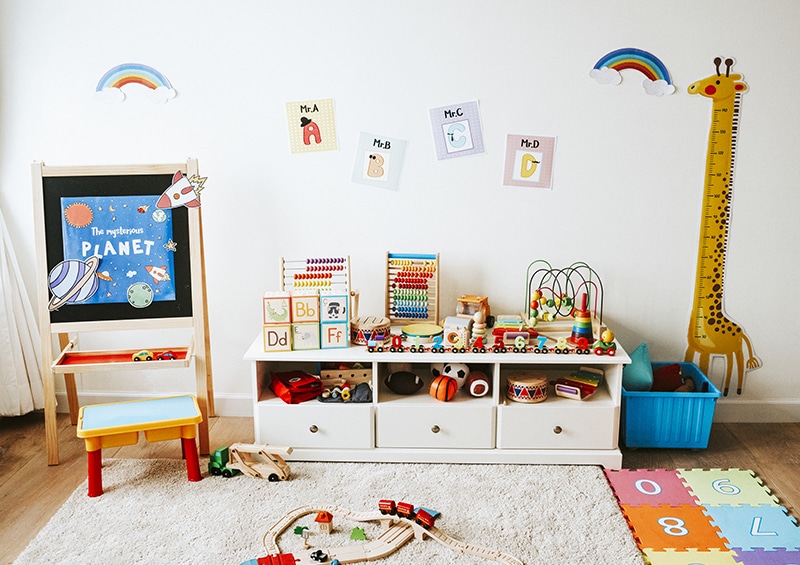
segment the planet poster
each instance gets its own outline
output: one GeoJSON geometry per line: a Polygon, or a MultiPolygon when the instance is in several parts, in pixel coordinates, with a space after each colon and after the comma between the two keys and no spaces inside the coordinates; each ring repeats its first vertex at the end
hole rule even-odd
{"type": "Polygon", "coordinates": [[[157,208],[158,195],[61,197],[61,211],[64,261],[82,261],[96,268],[97,290],[79,303],[84,304],[127,303],[136,308],[144,308],[157,301],[170,301],[176,299],[174,256],[178,246],[173,240],[172,210],[157,208]]]}

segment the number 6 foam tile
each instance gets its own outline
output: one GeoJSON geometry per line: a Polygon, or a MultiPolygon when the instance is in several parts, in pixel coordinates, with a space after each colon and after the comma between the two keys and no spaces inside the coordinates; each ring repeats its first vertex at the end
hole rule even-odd
{"type": "Polygon", "coordinates": [[[755,474],[751,470],[730,469],[726,470],[718,469],[705,470],[697,469],[688,470],[678,469],[678,476],[686,482],[686,486],[697,499],[698,504],[710,506],[728,505],[733,506],[749,505],[753,506],[766,505],[779,506],[778,500],[755,474]]]}
{"type": "Polygon", "coordinates": [[[635,470],[624,469],[619,471],[605,470],[606,477],[620,504],[633,506],[644,505],[652,506],[667,505],[677,506],[682,505],[697,505],[696,501],[687,490],[682,481],[675,470],[649,470],[645,469],[635,470]]]}
{"type": "Polygon", "coordinates": [[[727,550],[726,541],[704,513],[702,507],[689,505],[677,506],[635,506],[621,505],[622,510],[631,528],[641,550],[657,550],[676,549],[681,551],[690,549],[705,550],[718,549],[727,550]]]}
{"type": "Polygon", "coordinates": [[[707,551],[689,550],[683,551],[677,551],[673,549],[664,551],[646,551],[645,554],[650,565],[739,565],[739,563],[731,552],[727,550],[724,551],[716,549],[707,551]]]}

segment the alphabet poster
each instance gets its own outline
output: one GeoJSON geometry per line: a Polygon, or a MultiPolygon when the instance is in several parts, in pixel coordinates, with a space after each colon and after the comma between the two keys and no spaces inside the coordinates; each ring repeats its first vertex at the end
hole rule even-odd
{"type": "Polygon", "coordinates": [[[430,118],[432,127],[437,159],[441,160],[475,154],[484,153],[484,148],[478,103],[477,100],[453,105],[430,109],[430,118]]]}
{"type": "Polygon", "coordinates": [[[393,190],[397,190],[401,168],[407,143],[406,141],[362,132],[359,138],[352,178],[352,182],[393,190]]]}
{"type": "Polygon", "coordinates": [[[157,196],[89,196],[61,198],[63,245],[65,263],[88,262],[96,266],[97,290],[80,302],[88,304],[123,303],[127,302],[136,307],[144,307],[155,301],[175,300],[174,263],[173,255],[178,246],[172,239],[172,211],[156,207],[157,196]]]}
{"type": "Polygon", "coordinates": [[[298,153],[333,150],[338,148],[336,133],[333,98],[316,100],[293,102],[287,102],[286,106],[291,150],[292,153],[298,153]]]}
{"type": "Polygon", "coordinates": [[[553,162],[556,138],[530,135],[518,135],[508,134],[507,139],[504,180],[504,186],[552,189],[553,162]]]}

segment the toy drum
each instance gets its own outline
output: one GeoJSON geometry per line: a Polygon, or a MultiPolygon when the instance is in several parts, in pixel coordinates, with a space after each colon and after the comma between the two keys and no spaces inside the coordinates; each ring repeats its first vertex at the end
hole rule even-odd
{"type": "Polygon", "coordinates": [[[402,328],[402,334],[405,340],[411,344],[428,344],[433,343],[433,339],[437,336],[441,336],[443,332],[443,328],[435,324],[427,323],[419,323],[417,324],[411,324],[402,328]]]}
{"type": "Polygon", "coordinates": [[[506,394],[508,399],[516,402],[527,403],[536,403],[541,402],[547,399],[548,387],[548,379],[543,373],[535,372],[517,372],[510,374],[507,378],[507,389],[506,394]]]}
{"type": "Polygon", "coordinates": [[[377,316],[365,316],[351,319],[350,326],[351,342],[358,345],[367,345],[370,340],[383,340],[388,342],[390,334],[390,322],[388,318],[377,316]]]}

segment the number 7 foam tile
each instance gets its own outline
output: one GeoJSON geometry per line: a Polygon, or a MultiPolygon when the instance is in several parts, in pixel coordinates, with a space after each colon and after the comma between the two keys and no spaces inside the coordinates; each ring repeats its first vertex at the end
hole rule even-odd
{"type": "Polygon", "coordinates": [[[668,549],[685,550],[691,549],[704,550],[718,549],[723,550],[727,549],[726,540],[722,537],[718,528],[711,524],[702,507],[689,505],[677,506],[635,506],[621,505],[622,511],[628,521],[638,545],[643,550],[664,550],[668,549]]]}
{"type": "Polygon", "coordinates": [[[788,515],[785,508],[777,506],[765,506],[708,506],[705,511],[712,523],[722,531],[731,546],[749,550],[760,548],[767,550],[782,548],[795,550],[800,549],[800,530],[796,525],[796,519],[788,515]]]}
{"type": "Polygon", "coordinates": [[[729,469],[725,470],[719,469],[704,470],[700,469],[685,470],[680,468],[677,475],[684,480],[687,488],[697,499],[698,504],[710,506],[726,505],[735,506],[748,505],[752,506],[767,505],[778,506],[778,500],[755,474],[751,470],[729,469]]]}
{"type": "Polygon", "coordinates": [[[645,469],[635,470],[624,469],[616,471],[606,469],[605,473],[610,485],[621,504],[633,506],[644,505],[654,506],[665,505],[677,506],[682,505],[697,505],[696,501],[687,490],[677,471],[673,470],[649,470],[645,469]]]}
{"type": "Polygon", "coordinates": [[[647,550],[644,553],[650,565],[740,565],[733,553],[727,550],[724,551],[716,549],[707,551],[692,550],[680,551],[672,550],[659,551],[647,550]]]}

